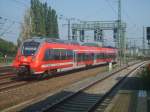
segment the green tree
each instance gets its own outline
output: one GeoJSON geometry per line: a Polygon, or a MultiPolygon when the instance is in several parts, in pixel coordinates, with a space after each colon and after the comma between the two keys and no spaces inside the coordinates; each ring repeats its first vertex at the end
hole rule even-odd
{"type": "Polygon", "coordinates": [[[52,33],[53,38],[58,38],[58,27],[57,18],[56,11],[53,9],[52,8],[51,14],[52,14],[51,18],[52,26],[53,28],[51,33],[52,33]]]}
{"type": "Polygon", "coordinates": [[[38,0],[31,0],[31,5],[30,9],[29,9],[25,12],[24,19],[23,24],[22,22],[21,29],[20,38],[18,38],[17,43],[18,41],[18,45],[23,41],[34,36],[43,36],[49,38],[58,38],[59,36],[58,31],[58,27],[57,16],[56,11],[49,6],[48,7],[47,3],[42,3],[38,0]]]}
{"type": "Polygon", "coordinates": [[[14,56],[16,53],[17,49],[16,45],[15,45],[11,42],[5,40],[1,38],[0,39],[0,54],[3,55],[7,54],[9,56],[14,56]]]}
{"type": "Polygon", "coordinates": [[[47,37],[51,37],[52,29],[52,24],[51,19],[52,21],[51,16],[52,16],[51,13],[51,7],[48,7],[47,11],[46,22],[46,35],[47,37]]]}
{"type": "Polygon", "coordinates": [[[41,8],[40,10],[40,4],[39,0],[31,0],[31,9],[30,7],[31,11],[31,17],[32,31],[32,36],[35,36],[40,35],[40,21],[41,15],[40,17],[40,12],[41,8]]]}
{"type": "Polygon", "coordinates": [[[59,34],[58,36],[58,27],[57,18],[56,11],[50,7],[47,6],[47,3],[42,4],[44,3],[42,3],[38,0],[31,0],[31,16],[32,20],[31,18],[32,30],[32,35],[35,36],[45,36],[49,38],[58,38],[59,34]]]}

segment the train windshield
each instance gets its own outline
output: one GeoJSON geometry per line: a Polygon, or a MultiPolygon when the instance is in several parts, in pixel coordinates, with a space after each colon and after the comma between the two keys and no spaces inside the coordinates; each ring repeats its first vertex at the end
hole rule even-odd
{"type": "Polygon", "coordinates": [[[22,54],[26,56],[30,56],[34,55],[38,48],[40,43],[38,42],[25,42],[23,45],[22,50],[22,54]]]}

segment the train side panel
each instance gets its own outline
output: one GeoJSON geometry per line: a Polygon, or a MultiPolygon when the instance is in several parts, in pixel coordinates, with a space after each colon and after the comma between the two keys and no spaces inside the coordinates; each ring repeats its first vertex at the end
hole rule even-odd
{"type": "Polygon", "coordinates": [[[115,62],[116,61],[117,49],[111,48],[104,48],[94,47],[75,45],[68,44],[52,43],[44,42],[40,44],[36,50],[37,51],[33,51],[35,50],[34,42],[31,41],[31,45],[30,47],[28,43],[25,43],[26,46],[19,49],[17,53],[16,57],[13,63],[13,65],[18,71],[23,70],[25,71],[20,73],[23,73],[27,71],[29,72],[27,73],[34,74],[38,74],[54,72],[73,69],[89,66],[106,63],[113,62],[115,62]]]}

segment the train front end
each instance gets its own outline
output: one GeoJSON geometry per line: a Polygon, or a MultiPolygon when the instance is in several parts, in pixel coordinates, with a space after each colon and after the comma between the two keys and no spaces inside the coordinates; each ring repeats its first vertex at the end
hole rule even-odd
{"type": "Polygon", "coordinates": [[[40,46],[40,42],[39,41],[35,41],[35,40],[30,39],[28,40],[23,43],[18,51],[18,52],[15,59],[13,63],[13,67],[15,67],[17,71],[17,75],[19,76],[26,77],[33,75],[37,70],[39,65],[38,56],[38,51],[40,46]]]}

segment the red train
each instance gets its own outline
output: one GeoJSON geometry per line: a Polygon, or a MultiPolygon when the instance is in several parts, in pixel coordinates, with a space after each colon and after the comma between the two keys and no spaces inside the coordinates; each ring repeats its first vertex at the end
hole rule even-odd
{"type": "Polygon", "coordinates": [[[74,69],[84,67],[111,62],[115,62],[117,53],[117,49],[113,48],[106,48],[90,46],[84,46],[72,41],[67,41],[56,39],[36,38],[32,38],[34,39],[29,39],[24,42],[19,49],[13,63],[13,67],[15,67],[17,71],[18,75],[23,76],[23,75],[27,76],[31,74],[41,75],[42,74],[52,74],[55,72],[74,69]]]}

